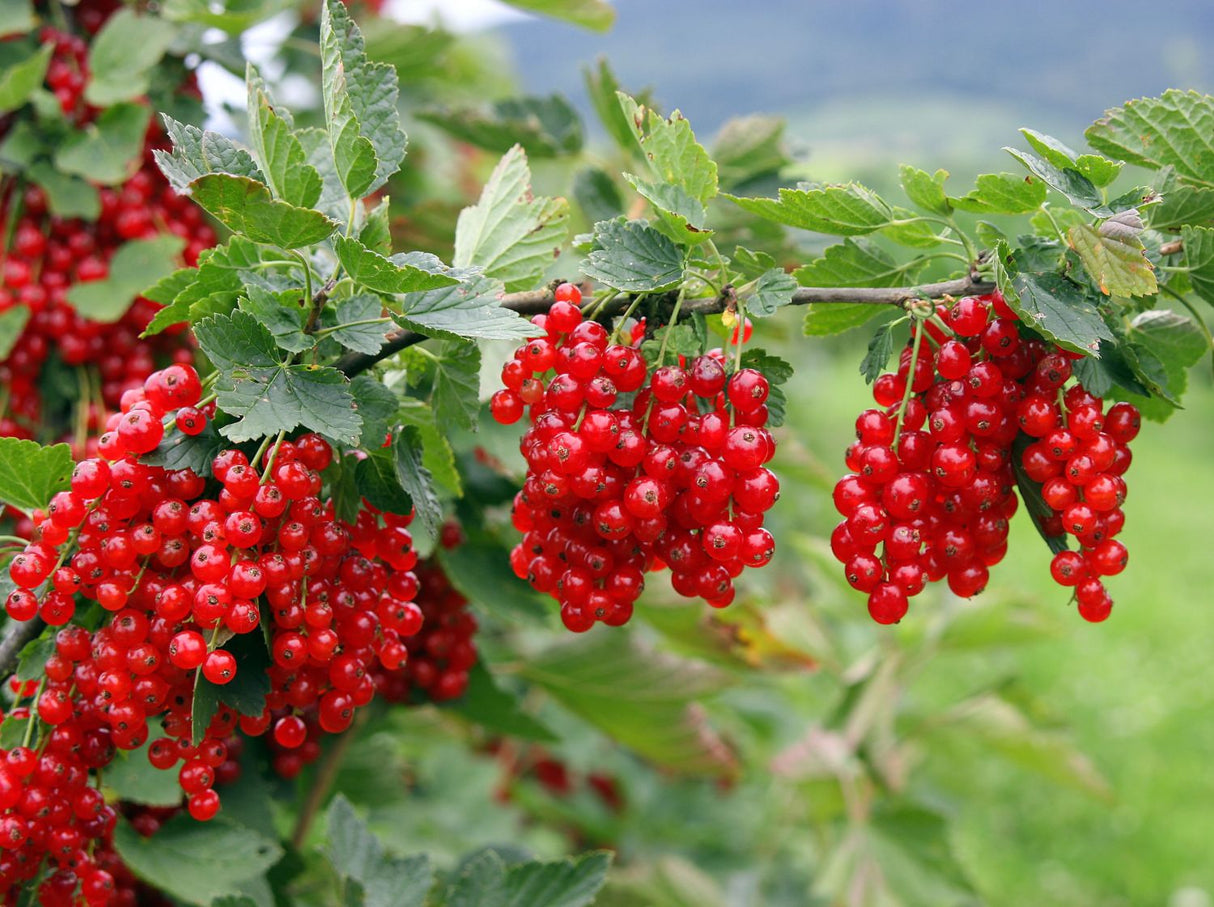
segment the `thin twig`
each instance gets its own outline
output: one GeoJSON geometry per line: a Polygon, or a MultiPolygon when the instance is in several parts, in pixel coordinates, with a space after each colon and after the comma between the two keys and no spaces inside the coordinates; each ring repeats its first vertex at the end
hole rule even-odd
{"type": "Polygon", "coordinates": [[[318,767],[317,775],[299,814],[292,833],[292,844],[297,851],[304,844],[311,826],[328,796],[339,771],[345,756],[366,720],[367,713],[365,708],[356,715],[350,728],[338,737],[325,753],[318,767]]]}
{"type": "MultiPolygon", "coordinates": [[[[972,274],[967,277],[916,286],[891,288],[801,287],[794,292],[791,304],[850,303],[902,306],[911,299],[988,293],[995,285],[983,282],[972,274]]],[[[336,367],[347,375],[356,375],[405,348],[428,339],[424,334],[407,330],[400,330],[389,333],[385,344],[378,353],[372,355],[349,353],[337,361],[336,367]]],[[[548,311],[554,301],[552,291],[547,289],[509,294],[501,296],[501,307],[526,315],[540,314],[548,311]]],[[[681,310],[682,314],[716,314],[724,311],[729,301],[724,295],[686,300],[681,310]]],[[[625,295],[610,303],[600,315],[615,315],[626,309],[630,301],[625,295]]]]}

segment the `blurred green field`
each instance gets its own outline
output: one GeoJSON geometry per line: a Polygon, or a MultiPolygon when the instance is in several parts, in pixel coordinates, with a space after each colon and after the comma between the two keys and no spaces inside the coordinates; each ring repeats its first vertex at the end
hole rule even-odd
{"type": "MultiPolygon", "coordinates": [[[[1207,362],[1193,370],[1185,409],[1164,424],[1147,423],[1134,445],[1123,538],[1130,550],[1130,568],[1108,584],[1116,602],[1112,617],[1101,626],[1084,624],[1048,575],[1049,553],[1022,514],[1014,522],[1008,557],[994,570],[986,596],[1028,600],[1035,611],[1060,619],[1060,632],[1049,640],[990,655],[946,655],[933,660],[911,692],[916,705],[930,714],[984,683],[1008,685],[1042,717],[1072,729],[1075,742],[1110,782],[1108,801],[1048,781],[986,755],[979,745],[956,734],[951,747],[931,748],[920,779],[955,816],[953,844],[990,905],[1206,905],[1214,888],[1214,774],[1213,669],[1214,619],[1210,542],[1214,537],[1214,509],[1208,503],[1214,479],[1214,396],[1207,362]]],[[[854,371],[862,351],[858,330],[831,357],[801,345],[807,371],[797,378],[805,408],[792,419],[798,441],[834,467],[856,413],[868,404],[862,379],[854,371]]],[[[915,600],[909,618],[894,632],[909,639],[935,602],[915,600]]],[[[815,508],[817,520],[835,518],[815,508]]]]}

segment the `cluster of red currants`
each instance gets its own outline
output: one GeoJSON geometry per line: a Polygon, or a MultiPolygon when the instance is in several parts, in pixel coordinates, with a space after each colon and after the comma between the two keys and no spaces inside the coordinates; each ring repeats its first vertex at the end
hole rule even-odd
{"type": "Polygon", "coordinates": [[[409,655],[403,638],[421,629],[409,515],[383,514],[365,507],[352,524],[335,519],[331,502],[323,502],[321,473],[334,456],[328,443],[312,433],[264,447],[262,464],[233,447],[212,459],[213,484],[188,469],[171,470],[141,463],[183,409],[207,410],[199,377],[190,366],[174,365],[152,374],[141,389],[127,392],[98,442],[98,457],[77,463],[68,490],[55,495],[46,513],[37,515],[37,536],[8,565],[15,588],[4,604],[12,621],[42,620],[59,630],[39,688],[25,692],[33,701],[10,710],[4,722],[40,719],[47,727],[34,749],[32,721],[24,745],[0,752],[0,895],[35,877],[46,858],[78,882],[87,904],[107,902],[88,893],[98,870],[88,855],[88,841],[103,838],[113,824],[113,812],[90,781],[90,771],[107,765],[117,748],[132,750],[148,741],[151,719],[159,717],[164,733],[148,745],[148,761],[161,770],[176,768],[190,815],[204,821],[218,812],[217,774],[230,759],[225,741],[238,729],[253,736],[272,730],[275,743],[287,750],[305,744],[307,729],[301,714],[313,712],[321,730],[338,734],[375,695],[374,671],[399,669],[409,655]],[[198,676],[220,689],[236,680],[238,670],[266,670],[271,686],[260,714],[241,714],[220,703],[204,728],[193,728],[198,676]],[[269,668],[238,663],[239,643],[261,648],[263,631],[269,641],[269,668]],[[105,620],[93,633],[73,621],[79,604],[88,602],[105,620]]]}
{"type": "Polygon", "coordinates": [[[618,627],[629,620],[647,572],[670,566],[673,590],[686,597],[701,597],[717,608],[729,605],[735,595],[733,581],[745,568],[766,566],[775,551],[772,536],[763,526],[764,515],[778,497],[779,481],[765,466],[775,452],[775,442],[766,427],[768,380],[753,368],[728,374],[720,351],[651,370],[638,348],[612,342],[605,326],[582,318],[579,289],[563,283],[549,312],[531,319],[546,334],[525,344],[502,369],[503,388],[491,398],[491,415],[502,424],[515,423],[528,411],[530,424],[520,443],[529,470],[513,510],[514,527],[525,534],[510,556],[515,573],[559,601],[563,624],[575,633],[589,630],[597,621],[618,627]]]}
{"type": "Polygon", "coordinates": [[[856,421],[857,439],[847,450],[845,461],[851,472],[839,480],[834,491],[834,503],[844,519],[832,533],[831,546],[853,588],[868,594],[869,613],[878,623],[897,623],[908,611],[908,601],[930,582],[945,580],[956,595],[969,598],[986,588],[990,567],[1001,561],[1007,550],[1008,521],[1018,508],[1016,468],[1041,487],[1042,497],[1056,513],[1038,524],[1046,537],[1076,536],[1082,550],[1057,554],[1051,572],[1060,583],[1075,587],[1081,615],[1092,622],[1107,618],[1112,604],[1099,577],[1119,573],[1126,563],[1125,547],[1113,538],[1122,528],[1126,486],[1122,476],[1131,461],[1127,444],[1138,433],[1139,415],[1133,406],[1118,402],[1104,415],[1102,400],[1086,392],[1080,384],[1070,385],[1073,355],[1022,331],[1016,315],[998,293],[958,299],[950,308],[938,305],[931,321],[913,320],[912,338],[901,354],[898,372],[881,375],[874,384],[873,397],[881,408],[864,411],[856,421]],[[936,347],[932,353],[922,344],[926,338],[936,347]]]}

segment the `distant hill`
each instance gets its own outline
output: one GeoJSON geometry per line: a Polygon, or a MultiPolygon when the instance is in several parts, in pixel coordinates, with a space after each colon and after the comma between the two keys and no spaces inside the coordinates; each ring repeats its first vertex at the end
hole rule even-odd
{"type": "Polygon", "coordinates": [[[682,108],[702,134],[711,135],[729,116],[756,111],[784,113],[793,121],[793,135],[826,160],[839,154],[916,159],[962,167],[987,165],[991,151],[1017,141],[1016,126],[1031,125],[1078,144],[1083,127],[1109,106],[1172,86],[1214,91],[1214,4],[1208,0],[1145,3],[1135,0],[980,3],[951,0],[749,0],[617,0],[618,22],[611,34],[595,35],[544,19],[506,26],[524,86],[531,92],[565,91],[585,110],[580,68],[599,55],[609,56],[625,88],[655,87],[661,103],[682,108]]]}

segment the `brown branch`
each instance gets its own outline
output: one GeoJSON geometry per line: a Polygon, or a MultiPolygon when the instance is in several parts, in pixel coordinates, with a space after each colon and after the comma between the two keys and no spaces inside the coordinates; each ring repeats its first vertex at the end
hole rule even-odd
{"type": "Polygon", "coordinates": [[[27,644],[39,636],[46,625],[38,616],[30,620],[18,623],[14,622],[9,631],[0,644],[0,678],[6,678],[14,672],[19,661],[21,652],[27,644]]]}
{"type": "MultiPolygon", "coordinates": [[[[940,282],[907,287],[883,288],[834,288],[800,287],[794,293],[791,304],[800,305],[831,303],[850,303],[903,306],[910,300],[918,298],[938,298],[991,292],[995,285],[983,282],[973,273],[966,277],[940,282]]],[[[409,346],[428,339],[424,334],[402,329],[388,334],[386,344],[374,355],[350,353],[338,360],[336,367],[347,375],[356,375],[409,346]]],[[[507,294],[501,297],[501,306],[527,316],[546,312],[555,300],[550,289],[507,294]]],[[[724,311],[729,301],[724,296],[687,300],[682,307],[682,313],[716,314],[724,311]]],[[[621,314],[630,302],[630,298],[622,297],[608,304],[602,314],[609,316],[621,314]]]]}

